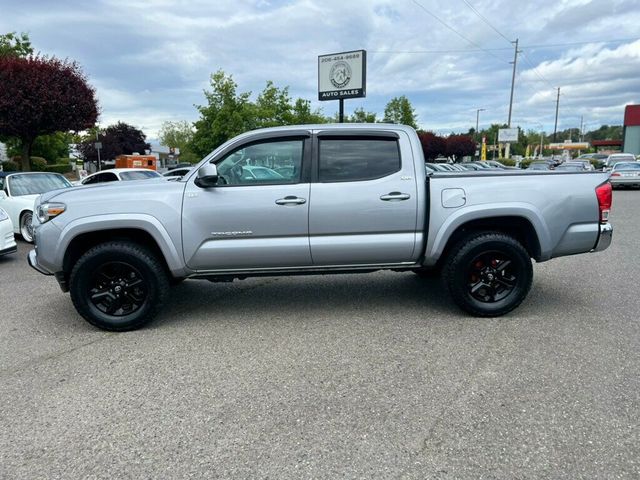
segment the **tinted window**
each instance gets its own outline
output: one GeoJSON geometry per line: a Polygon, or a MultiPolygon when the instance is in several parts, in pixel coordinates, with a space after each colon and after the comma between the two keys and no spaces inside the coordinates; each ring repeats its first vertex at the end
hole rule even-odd
{"type": "Polygon", "coordinates": [[[296,140],[289,140],[271,141],[251,144],[233,152],[217,163],[218,173],[220,178],[219,185],[285,184],[299,183],[301,176],[304,139],[296,140]]]}
{"type": "Polygon", "coordinates": [[[326,182],[359,181],[380,178],[391,174],[400,170],[401,165],[398,144],[395,139],[357,139],[349,138],[333,139],[329,138],[319,140],[319,181],[326,182]]]}
{"type": "Polygon", "coordinates": [[[156,178],[160,176],[157,172],[150,170],[142,171],[121,172],[120,175],[121,180],[125,181],[132,180],[139,180],[151,178],[156,178]]]}
{"type": "Polygon", "coordinates": [[[118,181],[118,177],[113,173],[103,173],[96,176],[98,177],[96,181],[96,183],[107,182],[118,181]]]}

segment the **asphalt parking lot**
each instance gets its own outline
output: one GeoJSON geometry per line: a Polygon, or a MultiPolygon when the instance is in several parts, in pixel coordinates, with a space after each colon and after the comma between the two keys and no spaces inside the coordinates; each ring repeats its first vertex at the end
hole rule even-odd
{"type": "Polygon", "coordinates": [[[189,280],[174,289],[165,313],[145,330],[120,334],[98,331],[79,317],[52,277],[41,276],[26,265],[27,244],[20,244],[18,254],[0,258],[0,479],[166,478],[520,478],[638,478],[640,474],[640,316],[638,307],[640,276],[640,191],[615,191],[612,219],[615,228],[613,245],[605,252],[559,259],[535,266],[535,284],[526,302],[512,314],[495,320],[466,317],[448,299],[437,281],[402,273],[255,279],[225,285],[189,280]]]}

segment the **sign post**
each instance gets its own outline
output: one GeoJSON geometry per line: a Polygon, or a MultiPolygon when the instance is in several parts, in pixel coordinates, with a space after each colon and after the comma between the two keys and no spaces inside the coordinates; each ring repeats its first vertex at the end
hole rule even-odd
{"type": "Polygon", "coordinates": [[[366,97],[366,50],[361,50],[351,51],[318,56],[318,97],[320,101],[339,100],[339,120],[341,124],[344,120],[344,99],[366,97]]]}

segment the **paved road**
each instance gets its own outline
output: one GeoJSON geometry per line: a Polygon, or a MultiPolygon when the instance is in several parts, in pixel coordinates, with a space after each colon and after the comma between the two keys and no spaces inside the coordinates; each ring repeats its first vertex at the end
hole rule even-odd
{"type": "Polygon", "coordinates": [[[640,474],[640,317],[638,308],[640,276],[640,191],[616,192],[612,220],[616,228],[613,247],[603,253],[559,259],[535,267],[536,280],[530,297],[516,312],[499,319],[481,320],[465,316],[453,307],[436,281],[398,273],[248,280],[230,285],[189,280],[175,289],[167,312],[146,330],[123,334],[104,333],[83,322],[54,281],[26,267],[24,243],[18,254],[0,260],[0,478],[105,478],[385,478],[532,478],[638,478],[640,474]]]}

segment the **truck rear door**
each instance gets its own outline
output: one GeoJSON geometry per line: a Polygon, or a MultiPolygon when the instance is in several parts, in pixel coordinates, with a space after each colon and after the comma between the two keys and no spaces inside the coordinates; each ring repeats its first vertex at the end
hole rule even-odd
{"type": "Polygon", "coordinates": [[[321,132],[314,137],[313,154],[314,159],[310,199],[309,226],[311,253],[314,265],[367,265],[411,262],[416,241],[417,213],[417,184],[408,136],[403,132],[376,130],[361,132],[346,129],[321,132]]]}

